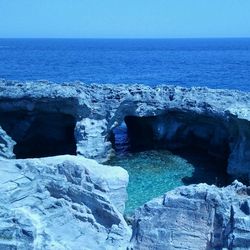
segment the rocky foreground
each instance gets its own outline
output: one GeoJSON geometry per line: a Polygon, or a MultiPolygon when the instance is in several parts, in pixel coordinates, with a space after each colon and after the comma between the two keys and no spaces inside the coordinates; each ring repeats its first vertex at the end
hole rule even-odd
{"type": "Polygon", "coordinates": [[[163,145],[171,149],[183,149],[187,147],[198,146],[227,163],[226,171],[230,175],[248,180],[250,175],[250,94],[237,91],[221,90],[213,90],[205,88],[186,88],[170,86],[160,86],[153,88],[141,85],[89,85],[77,84],[25,83],[2,81],[0,87],[0,249],[52,249],[130,249],[207,249],[250,249],[250,188],[236,181],[232,185],[222,188],[201,184],[178,188],[149,202],[137,210],[131,220],[132,226],[125,221],[123,214],[126,198],[126,188],[129,178],[127,172],[119,167],[105,166],[99,163],[111,157],[114,152],[112,147],[113,129],[125,121],[129,130],[134,147],[147,146],[153,143],[157,146],[163,145]]]}
{"type": "Polygon", "coordinates": [[[124,219],[122,214],[124,210],[125,201],[127,197],[126,191],[126,187],[128,180],[128,175],[126,171],[118,167],[111,167],[100,165],[93,160],[89,160],[82,157],[70,156],[58,156],[58,157],[24,160],[0,160],[0,188],[1,192],[0,201],[0,249],[21,249],[25,250],[36,249],[124,249],[131,237],[131,231],[124,219]]]}
{"type": "Polygon", "coordinates": [[[205,184],[191,185],[187,187],[181,187],[169,192],[164,195],[149,202],[135,212],[135,220],[133,226],[133,234],[132,241],[136,249],[190,249],[194,250],[209,249],[250,249],[250,187],[247,187],[236,181],[232,185],[225,188],[218,188],[214,186],[209,186],[205,184]]]}
{"type": "Polygon", "coordinates": [[[126,187],[128,180],[127,172],[121,168],[105,166],[79,156],[58,156],[47,158],[24,160],[0,160],[0,249],[16,249],[20,250],[39,249],[85,249],[190,249],[250,249],[250,188],[236,182],[225,188],[219,188],[202,184],[179,188],[149,202],[135,212],[131,229],[122,216],[126,197],[126,187]]]}

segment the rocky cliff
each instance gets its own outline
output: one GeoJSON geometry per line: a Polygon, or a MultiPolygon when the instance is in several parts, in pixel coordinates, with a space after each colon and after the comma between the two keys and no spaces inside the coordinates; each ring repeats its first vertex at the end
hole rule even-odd
{"type": "Polygon", "coordinates": [[[226,164],[226,171],[234,177],[242,177],[249,182],[250,172],[250,94],[238,91],[226,90],[213,90],[206,88],[185,88],[173,86],[158,86],[153,88],[143,85],[110,85],[58,84],[42,82],[28,83],[0,81],[0,186],[2,194],[0,198],[0,249],[125,249],[250,249],[250,193],[249,188],[237,182],[225,188],[220,188],[203,184],[181,187],[151,201],[135,212],[132,229],[127,224],[123,217],[128,179],[128,173],[121,168],[105,166],[97,163],[105,161],[115,153],[111,143],[115,140],[113,130],[123,122],[127,125],[132,146],[136,148],[154,146],[158,148],[163,147],[171,150],[198,147],[203,149],[212,156],[222,159],[226,164]]]}
{"type": "MultiPolygon", "coordinates": [[[[187,88],[172,86],[160,86],[153,88],[143,85],[107,85],[57,84],[40,82],[34,83],[26,83],[2,81],[0,85],[0,156],[10,158],[15,154],[19,158],[23,158],[58,155],[67,153],[80,155],[97,160],[101,162],[109,158],[113,152],[111,140],[113,129],[126,120],[129,130],[151,131],[147,137],[152,137],[150,141],[158,141],[162,145],[172,148],[191,147],[195,144],[205,148],[210,153],[225,159],[228,165],[227,170],[228,174],[246,176],[250,174],[250,150],[250,93],[230,90],[214,90],[206,88],[187,88]],[[51,148],[42,144],[46,139],[50,141],[51,148]],[[34,141],[39,142],[40,147],[34,147],[34,141]],[[28,153],[23,149],[28,148],[28,153]]],[[[143,140],[139,133],[135,141],[143,140]]]]}
{"type": "Polygon", "coordinates": [[[183,249],[202,250],[225,249],[233,250],[237,249],[246,250],[250,248],[250,188],[236,181],[230,186],[223,188],[201,184],[178,188],[145,204],[135,212],[132,228],[128,226],[122,215],[126,198],[126,187],[128,180],[127,172],[121,168],[105,166],[79,156],[70,156],[66,155],[46,158],[19,160],[0,160],[0,187],[1,191],[0,204],[0,249],[7,250],[11,249],[24,250],[56,250],[80,250],[119,249],[123,250],[142,249],[183,249]]]}

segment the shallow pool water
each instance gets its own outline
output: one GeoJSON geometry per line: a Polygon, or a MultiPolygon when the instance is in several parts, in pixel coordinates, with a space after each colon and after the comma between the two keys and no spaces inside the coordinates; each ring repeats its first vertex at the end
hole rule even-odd
{"type": "Polygon", "coordinates": [[[127,170],[129,175],[129,183],[127,188],[128,194],[128,199],[126,205],[125,214],[131,214],[134,210],[148,201],[161,195],[179,186],[200,183],[215,184],[219,186],[224,186],[230,182],[230,178],[226,173],[226,168],[227,162],[213,158],[206,153],[208,152],[190,149],[185,149],[172,152],[168,150],[159,150],[161,149],[136,152],[133,152],[130,147],[130,141],[127,132],[127,128],[125,123],[123,123],[114,130],[115,138],[115,142],[113,146],[115,150],[116,154],[113,158],[105,163],[112,166],[120,166],[127,170]]]}
{"type": "Polygon", "coordinates": [[[187,154],[183,155],[179,154],[175,154],[166,150],[152,150],[148,151],[134,153],[118,154],[106,163],[115,166],[120,166],[127,170],[129,174],[129,182],[127,190],[128,192],[128,199],[126,206],[125,214],[130,214],[137,208],[146,202],[167,192],[179,186],[195,183],[205,182],[209,184],[216,184],[223,185],[225,182],[225,174],[221,170],[220,163],[213,161],[209,158],[201,154],[187,154]]]}

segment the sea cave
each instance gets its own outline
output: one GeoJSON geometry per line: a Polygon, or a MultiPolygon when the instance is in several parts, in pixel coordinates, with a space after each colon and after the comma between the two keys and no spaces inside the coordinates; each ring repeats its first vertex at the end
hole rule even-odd
{"type": "Polygon", "coordinates": [[[106,164],[123,167],[128,171],[130,178],[128,189],[128,200],[126,206],[126,213],[131,213],[138,207],[142,205],[146,202],[167,192],[179,186],[200,183],[214,184],[218,186],[226,186],[230,181],[230,177],[227,173],[228,158],[230,153],[229,140],[229,134],[223,121],[203,115],[175,111],[155,116],[125,116],[123,122],[118,126],[112,130],[110,137],[116,155],[110,159],[106,164]]]}
{"type": "Polygon", "coordinates": [[[76,144],[74,135],[74,131],[76,122],[74,117],[70,115],[57,112],[40,112],[18,111],[14,111],[10,112],[1,112],[0,117],[0,125],[15,142],[13,153],[15,154],[15,158],[19,159],[44,157],[68,154],[72,155],[76,155],[76,144]]]}

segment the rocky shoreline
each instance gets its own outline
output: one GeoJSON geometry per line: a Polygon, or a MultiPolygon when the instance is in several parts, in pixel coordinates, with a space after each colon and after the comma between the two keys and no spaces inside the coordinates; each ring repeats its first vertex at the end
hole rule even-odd
{"type": "Polygon", "coordinates": [[[222,159],[226,164],[226,172],[234,178],[243,178],[250,181],[250,93],[230,90],[216,90],[205,88],[187,88],[163,85],[152,88],[144,85],[110,85],[58,84],[42,82],[22,82],[0,81],[0,185],[2,192],[0,199],[0,249],[223,249],[250,249],[250,189],[237,181],[230,186],[221,188],[204,184],[181,187],[151,201],[135,211],[132,228],[127,223],[123,217],[128,179],[128,174],[123,168],[100,165],[115,153],[112,145],[114,138],[113,129],[125,121],[129,130],[133,147],[147,146],[152,144],[156,146],[163,145],[169,149],[182,149],[199,146],[213,156],[222,159]]]}

